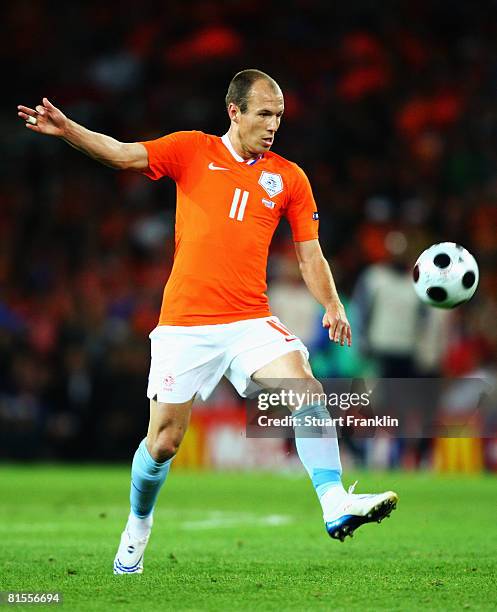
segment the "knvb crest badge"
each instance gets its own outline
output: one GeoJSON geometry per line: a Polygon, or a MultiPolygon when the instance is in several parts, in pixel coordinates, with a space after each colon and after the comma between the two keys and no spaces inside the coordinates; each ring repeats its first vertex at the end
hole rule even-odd
{"type": "Polygon", "coordinates": [[[270,197],[274,197],[283,191],[283,183],[281,175],[275,173],[271,173],[263,171],[259,179],[259,183],[270,197]]]}

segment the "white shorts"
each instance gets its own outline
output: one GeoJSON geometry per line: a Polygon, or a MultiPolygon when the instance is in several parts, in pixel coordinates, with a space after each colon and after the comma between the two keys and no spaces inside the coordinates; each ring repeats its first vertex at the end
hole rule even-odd
{"type": "Polygon", "coordinates": [[[196,326],[159,326],[150,333],[151,345],[151,363],[147,393],[147,397],[161,402],[182,403],[188,401],[197,393],[204,400],[211,394],[223,375],[227,377],[241,396],[245,397],[250,390],[252,374],[278,357],[293,351],[301,350],[308,359],[308,351],[303,342],[283,326],[277,317],[272,316],[223,324],[196,326]]]}

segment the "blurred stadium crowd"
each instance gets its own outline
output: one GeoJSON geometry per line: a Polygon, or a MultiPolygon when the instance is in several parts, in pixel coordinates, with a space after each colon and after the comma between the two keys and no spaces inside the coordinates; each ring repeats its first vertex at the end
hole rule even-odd
{"type": "MultiPolygon", "coordinates": [[[[320,311],[300,282],[287,226],[277,231],[268,272],[273,311],[308,344],[317,376],[457,376],[495,369],[497,344],[497,73],[497,2],[486,0],[477,3],[422,0],[378,3],[368,0],[339,3],[312,0],[284,2],[191,1],[101,3],[22,1],[2,5],[1,64],[5,87],[0,118],[3,132],[0,207],[0,456],[15,458],[128,458],[147,422],[148,334],[156,324],[163,288],[172,261],[175,193],[172,182],[153,183],[142,176],[108,170],[56,140],[30,133],[16,118],[16,104],[36,105],[44,95],[77,122],[125,141],[146,140],[175,130],[196,129],[222,135],[228,126],[223,99],[231,76],[242,68],[257,67],[273,75],[285,93],[285,116],[273,150],[299,163],[309,175],[319,207],[321,241],[352,319],[355,346],[349,351],[331,346],[320,328],[320,311]],[[482,277],[474,301],[451,313],[423,309],[406,287],[410,285],[410,269],[418,254],[434,241],[458,241],[476,255],[482,277]]],[[[221,385],[213,402],[234,401],[229,390],[221,385]]]]}

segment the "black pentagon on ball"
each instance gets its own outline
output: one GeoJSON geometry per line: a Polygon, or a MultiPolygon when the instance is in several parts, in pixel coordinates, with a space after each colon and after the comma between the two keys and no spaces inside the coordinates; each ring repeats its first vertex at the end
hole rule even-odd
{"type": "Polygon", "coordinates": [[[445,253],[440,253],[435,256],[433,261],[435,265],[439,268],[446,268],[450,265],[451,261],[450,256],[445,253]]]}
{"type": "Polygon", "coordinates": [[[440,287],[429,287],[426,292],[429,298],[436,302],[440,303],[446,300],[447,298],[447,292],[444,288],[440,287]]]}
{"type": "Polygon", "coordinates": [[[472,271],[468,271],[463,275],[462,282],[463,286],[467,289],[471,288],[474,284],[476,280],[476,276],[474,272],[472,271]]]}
{"type": "Polygon", "coordinates": [[[413,279],[415,283],[418,282],[420,274],[419,270],[419,266],[417,263],[414,267],[413,272],[413,279]]]}

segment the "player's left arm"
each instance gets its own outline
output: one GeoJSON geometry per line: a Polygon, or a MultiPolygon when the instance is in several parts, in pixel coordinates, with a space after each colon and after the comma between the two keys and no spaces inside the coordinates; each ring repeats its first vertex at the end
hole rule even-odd
{"type": "Polygon", "coordinates": [[[330,340],[345,345],[351,346],[352,340],[352,334],[350,325],[346,315],[344,307],[340,300],[330,267],[322,252],[318,239],[294,243],[302,276],[309,290],[316,300],[320,302],[325,309],[325,313],[322,321],[323,327],[328,328],[330,340]]]}

